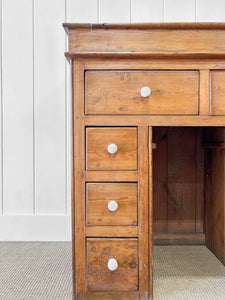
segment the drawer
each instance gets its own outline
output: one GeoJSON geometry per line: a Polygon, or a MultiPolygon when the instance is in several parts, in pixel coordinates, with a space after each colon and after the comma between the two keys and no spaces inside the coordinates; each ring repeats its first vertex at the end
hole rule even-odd
{"type": "Polygon", "coordinates": [[[86,207],[87,225],[137,225],[137,183],[87,183],[86,190],[86,207]]]}
{"type": "Polygon", "coordinates": [[[86,128],[86,170],[137,170],[137,128],[133,127],[124,127],[120,128],[114,127],[106,127],[102,128],[98,127],[86,128]]]}
{"type": "Polygon", "coordinates": [[[132,71],[128,72],[110,71],[86,71],[85,99],[86,114],[160,114],[169,115],[173,114],[180,115],[198,115],[199,84],[199,71],[144,71],[140,72],[132,71]],[[150,95],[141,92],[142,87],[150,87],[150,95]]]}
{"type": "Polygon", "coordinates": [[[134,291],[138,290],[138,243],[137,239],[93,239],[89,238],[87,241],[87,288],[91,291],[134,291]]]}
{"type": "Polygon", "coordinates": [[[211,114],[214,115],[225,115],[225,71],[212,71],[211,74],[211,114]]]}

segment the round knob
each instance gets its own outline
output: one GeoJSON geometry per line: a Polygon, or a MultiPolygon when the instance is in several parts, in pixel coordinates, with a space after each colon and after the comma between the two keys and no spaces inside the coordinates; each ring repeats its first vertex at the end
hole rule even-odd
{"type": "Polygon", "coordinates": [[[110,259],[109,260],[107,266],[110,271],[115,271],[118,267],[118,263],[116,259],[112,258],[110,259]]]}
{"type": "Polygon", "coordinates": [[[118,203],[115,201],[113,200],[108,203],[108,207],[109,211],[112,211],[113,212],[117,210],[118,208],[118,203]]]}
{"type": "Polygon", "coordinates": [[[107,149],[110,154],[114,154],[117,153],[118,148],[116,144],[109,144],[107,148],[107,149]]]}
{"type": "Polygon", "coordinates": [[[145,98],[145,97],[149,97],[151,93],[151,89],[148,87],[142,87],[140,92],[141,96],[145,98]]]}

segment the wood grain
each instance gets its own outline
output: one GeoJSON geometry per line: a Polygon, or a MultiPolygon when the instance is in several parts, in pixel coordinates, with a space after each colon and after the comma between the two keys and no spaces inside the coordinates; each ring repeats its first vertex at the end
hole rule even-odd
{"type": "Polygon", "coordinates": [[[167,146],[168,142],[167,137],[167,127],[154,127],[153,130],[153,140],[155,144],[156,142],[157,147],[153,154],[153,213],[154,217],[153,224],[153,233],[162,232],[167,232],[167,197],[168,193],[167,186],[167,180],[168,168],[167,153],[168,151],[167,146]]]}
{"type": "Polygon", "coordinates": [[[85,256],[86,250],[85,227],[85,181],[83,175],[82,175],[85,169],[85,131],[83,115],[84,99],[84,92],[83,87],[84,83],[83,72],[83,61],[73,61],[73,83],[76,88],[76,93],[73,94],[73,113],[74,111],[73,119],[75,120],[73,130],[73,151],[75,168],[74,171],[74,202],[72,214],[75,224],[73,230],[73,254],[75,258],[73,269],[74,271],[74,294],[75,298],[80,299],[84,299],[86,290],[86,271],[85,256]]]}
{"type": "Polygon", "coordinates": [[[109,56],[105,58],[103,54],[99,53],[99,56],[94,59],[87,59],[84,61],[85,69],[94,71],[99,70],[120,70],[129,71],[133,70],[137,71],[156,70],[201,70],[220,70],[225,69],[225,60],[221,58],[213,58],[209,57],[205,58],[193,58],[189,56],[185,58],[170,57],[166,56],[158,58],[154,56],[146,57],[141,57],[137,54],[133,52],[133,55],[124,52],[123,59],[117,59],[116,60],[117,56],[113,57],[108,55],[109,56]]]}
{"type": "Polygon", "coordinates": [[[170,233],[156,233],[153,235],[154,245],[205,245],[205,234],[203,233],[197,233],[199,234],[191,233],[186,233],[188,234],[182,233],[178,234],[170,233]]]}
{"type": "Polygon", "coordinates": [[[134,291],[138,290],[138,243],[137,239],[95,239],[87,238],[87,287],[89,291],[134,291]],[[114,271],[110,271],[107,267],[107,263],[110,258],[115,258],[118,263],[118,268],[114,271]]]}
{"type": "Polygon", "coordinates": [[[138,172],[136,171],[106,171],[102,172],[96,171],[86,171],[84,174],[85,178],[87,182],[111,182],[115,181],[126,182],[130,181],[133,182],[138,180],[138,172]]]}
{"type": "MultiPolygon", "coordinates": [[[[205,148],[205,224],[206,244],[209,249],[220,259],[223,264],[225,264],[225,150],[222,148],[205,148]]],[[[219,128],[213,132],[215,132],[214,136],[212,129],[206,130],[205,133],[205,139],[215,143],[216,141],[221,142],[221,140],[225,141],[225,128],[219,128]]]]}
{"type": "Polygon", "coordinates": [[[138,126],[138,163],[139,167],[138,178],[138,210],[139,232],[139,283],[140,299],[145,299],[147,294],[149,296],[149,268],[146,266],[149,266],[149,258],[152,254],[152,251],[150,254],[149,243],[149,233],[151,236],[151,232],[149,232],[149,185],[149,144],[152,148],[152,140],[151,136],[149,142],[149,128],[146,126],[138,126]]]}
{"type": "Polygon", "coordinates": [[[113,226],[108,225],[106,226],[86,226],[85,232],[87,237],[138,237],[139,235],[139,231],[138,226],[117,226],[113,225],[113,226]]]}
{"type": "Polygon", "coordinates": [[[199,114],[202,115],[210,115],[210,74],[209,70],[200,70],[200,101],[199,114]]]}
{"type": "Polygon", "coordinates": [[[225,128],[221,127],[215,127],[217,128],[210,127],[206,127],[208,128],[204,128],[203,133],[203,147],[214,144],[219,145],[217,144],[224,143],[225,141],[225,128]]]}
{"type": "Polygon", "coordinates": [[[91,23],[71,23],[67,22],[69,23],[63,23],[63,27],[66,29],[80,29],[84,28],[91,29],[225,29],[225,23],[223,22],[168,22],[156,22],[152,23],[148,22],[142,23],[143,22],[135,23],[91,23]]]}
{"type": "Polygon", "coordinates": [[[204,230],[204,149],[202,145],[203,137],[203,128],[196,128],[196,157],[195,161],[196,167],[196,201],[196,217],[195,215],[196,223],[195,225],[196,229],[196,233],[202,233],[204,230]]]}
{"type": "Polygon", "coordinates": [[[126,115],[126,119],[124,116],[116,115],[110,116],[110,118],[106,118],[105,116],[97,115],[85,115],[85,124],[88,126],[116,126],[118,123],[121,126],[133,126],[140,125],[145,126],[143,125],[154,126],[183,126],[187,127],[189,126],[202,127],[206,127],[210,126],[214,127],[219,126],[225,126],[225,120],[224,116],[178,116],[174,115],[168,116],[148,116],[144,115],[136,116],[137,115],[132,116],[126,115]]]}
{"type": "Polygon", "coordinates": [[[87,183],[86,188],[86,225],[98,225],[100,226],[105,225],[137,225],[137,183],[87,183]],[[118,205],[118,209],[112,212],[108,209],[108,205],[109,201],[116,201],[118,205]]]}
{"type": "Polygon", "coordinates": [[[225,71],[211,71],[211,114],[214,115],[225,115],[225,97],[224,99],[225,91],[225,71]]]}
{"type": "Polygon", "coordinates": [[[148,139],[148,149],[149,147],[148,156],[148,183],[149,187],[148,200],[148,214],[149,212],[148,219],[148,248],[149,246],[148,253],[148,269],[149,271],[148,288],[149,289],[148,294],[150,299],[153,299],[153,153],[152,149],[153,141],[153,128],[149,126],[148,139]]]}
{"type": "Polygon", "coordinates": [[[205,195],[205,224],[206,244],[209,249],[225,264],[225,202],[224,189],[225,175],[225,156],[224,149],[206,149],[206,173],[205,184],[206,188],[205,195]]]}
{"type": "Polygon", "coordinates": [[[66,52],[64,53],[68,61],[72,59],[101,59],[99,58],[105,59],[109,59],[113,60],[118,59],[135,59],[133,58],[146,60],[151,59],[168,59],[166,58],[175,59],[223,59],[225,58],[225,54],[223,53],[208,53],[202,52],[198,53],[194,52],[186,53],[188,52],[169,52],[171,51],[165,52],[130,52],[109,52],[111,51],[103,52],[92,52],[86,51],[88,52],[76,52],[72,53],[66,52]]]}
{"type": "Polygon", "coordinates": [[[198,72],[189,71],[174,71],[134,72],[86,71],[86,93],[85,97],[86,109],[86,114],[153,114],[168,115],[173,114],[194,115],[198,115],[198,110],[199,76],[198,72]],[[143,86],[151,87],[151,96],[144,98],[140,95],[140,91],[143,86]]]}
{"type": "Polygon", "coordinates": [[[128,300],[126,299],[133,300],[139,300],[139,291],[125,292],[92,292],[88,291],[87,294],[87,299],[90,300],[128,300]]]}
{"type": "Polygon", "coordinates": [[[132,127],[128,128],[117,128],[110,127],[106,128],[86,128],[86,166],[87,170],[137,170],[137,129],[132,127]],[[110,154],[107,150],[108,144],[116,144],[118,148],[117,154],[110,154]]]}
{"type": "Polygon", "coordinates": [[[167,228],[168,232],[178,232],[182,233],[189,232],[195,232],[195,162],[194,158],[195,154],[195,143],[190,142],[195,133],[193,128],[189,128],[185,130],[181,128],[169,129],[168,130],[168,223],[167,228]]]}
{"type": "Polygon", "coordinates": [[[217,149],[219,148],[224,149],[225,147],[225,143],[222,143],[218,142],[220,143],[214,142],[205,142],[204,144],[203,142],[203,147],[206,148],[217,149]]]}
{"type": "MultiPolygon", "coordinates": [[[[75,115],[75,105],[74,100],[75,96],[74,93],[74,89],[72,89],[71,94],[71,123],[71,140],[72,138],[71,145],[71,166],[71,215],[72,235],[72,273],[73,289],[72,293],[74,298],[76,294],[76,250],[75,231],[75,200],[75,149],[75,136],[74,138],[75,130],[75,124],[73,116],[75,115]]],[[[72,63],[71,68],[71,82],[74,82],[74,63],[72,63]]]]}
{"type": "Polygon", "coordinates": [[[164,233],[183,232],[183,230],[194,233],[195,232],[203,232],[204,183],[204,151],[202,145],[202,128],[177,128],[153,127],[153,135],[154,141],[157,145],[156,149],[153,153],[153,161],[154,211],[154,233],[164,233]],[[181,223],[187,221],[186,225],[181,223]],[[183,225],[186,229],[182,229],[183,225]]]}
{"type": "Polygon", "coordinates": [[[206,244],[218,257],[225,264],[225,200],[224,196],[225,186],[225,131],[224,105],[225,73],[225,24],[217,24],[115,24],[68,25],[69,37],[69,56],[73,64],[73,205],[72,203],[74,294],[75,299],[153,299],[153,273],[152,263],[153,241],[153,204],[154,214],[155,244],[206,244]],[[120,203],[116,218],[112,217],[107,208],[108,200],[116,200],[120,203]],[[112,256],[118,257],[119,267],[115,272],[107,270],[107,261],[112,256]],[[140,97],[141,86],[149,86],[153,92],[146,100],[140,97]],[[114,142],[118,147],[117,154],[108,154],[107,146],[114,142]],[[205,165],[205,180],[203,183],[204,163],[205,165]],[[121,211],[121,204],[126,204],[121,211]]]}
{"type": "Polygon", "coordinates": [[[93,28],[75,28],[77,29],[70,28],[69,33],[70,42],[69,51],[73,53],[80,52],[89,52],[93,51],[98,52],[124,52],[131,53],[135,52],[150,53],[161,53],[165,52],[169,55],[170,54],[185,53],[189,55],[193,53],[202,54],[224,54],[225,50],[225,30],[207,29],[200,29],[202,30],[191,29],[187,30],[182,28],[170,30],[171,29],[163,29],[159,28],[155,29],[151,28],[136,29],[136,28],[127,29],[121,28],[120,30],[112,28],[110,30],[100,29],[92,27],[93,28]]]}

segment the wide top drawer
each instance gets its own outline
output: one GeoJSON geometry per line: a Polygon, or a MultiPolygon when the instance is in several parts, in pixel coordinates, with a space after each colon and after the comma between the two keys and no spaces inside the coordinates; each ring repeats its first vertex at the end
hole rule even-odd
{"type": "Polygon", "coordinates": [[[199,81],[199,71],[110,71],[86,71],[85,76],[85,114],[136,114],[165,115],[198,115],[199,81]]]}

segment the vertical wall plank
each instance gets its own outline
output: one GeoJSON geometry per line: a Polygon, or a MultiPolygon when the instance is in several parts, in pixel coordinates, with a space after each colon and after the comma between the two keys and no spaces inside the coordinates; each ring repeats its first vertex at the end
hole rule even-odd
{"type": "Polygon", "coordinates": [[[195,0],[184,1],[178,0],[165,0],[164,3],[164,21],[169,22],[194,22],[195,20],[195,0]]]}
{"type": "Polygon", "coordinates": [[[66,168],[65,145],[65,84],[65,59],[63,54],[65,49],[65,33],[62,27],[65,17],[65,0],[35,0],[34,3],[34,105],[35,111],[34,115],[35,121],[35,208],[37,214],[64,214],[66,211],[66,199],[65,180],[66,168]]]}
{"type": "Polygon", "coordinates": [[[71,67],[70,65],[67,61],[65,66],[66,70],[65,81],[66,79],[65,85],[66,83],[66,93],[65,98],[66,96],[65,102],[66,108],[65,106],[66,112],[66,143],[66,175],[65,173],[66,179],[66,213],[67,215],[71,215],[71,201],[72,179],[72,128],[72,100],[71,88],[72,90],[71,83],[72,82],[71,75],[71,67]]]}
{"type": "Polygon", "coordinates": [[[225,1],[223,0],[213,0],[215,1],[209,0],[196,0],[196,21],[199,22],[224,22],[225,20],[225,12],[224,14],[225,6],[225,1]]]}
{"type": "Polygon", "coordinates": [[[99,0],[99,22],[105,22],[109,23],[112,22],[117,23],[121,22],[122,23],[126,23],[130,22],[130,0],[103,0],[99,0]]]}
{"type": "Polygon", "coordinates": [[[2,166],[3,168],[2,161],[2,120],[3,122],[2,115],[2,1],[0,1],[0,215],[2,214],[2,210],[3,206],[2,197],[2,166]]]}
{"type": "Polygon", "coordinates": [[[81,1],[75,0],[65,0],[67,4],[67,22],[80,23],[85,22],[90,23],[94,23],[98,22],[98,0],[79,0],[81,1]]]}
{"type": "Polygon", "coordinates": [[[29,214],[33,212],[33,52],[32,1],[28,0],[2,0],[2,7],[3,11],[2,42],[3,93],[3,159],[4,163],[3,170],[3,200],[4,198],[3,209],[5,214],[29,214]]]}
{"type": "Polygon", "coordinates": [[[131,22],[162,22],[163,18],[163,0],[131,0],[131,22]]]}

